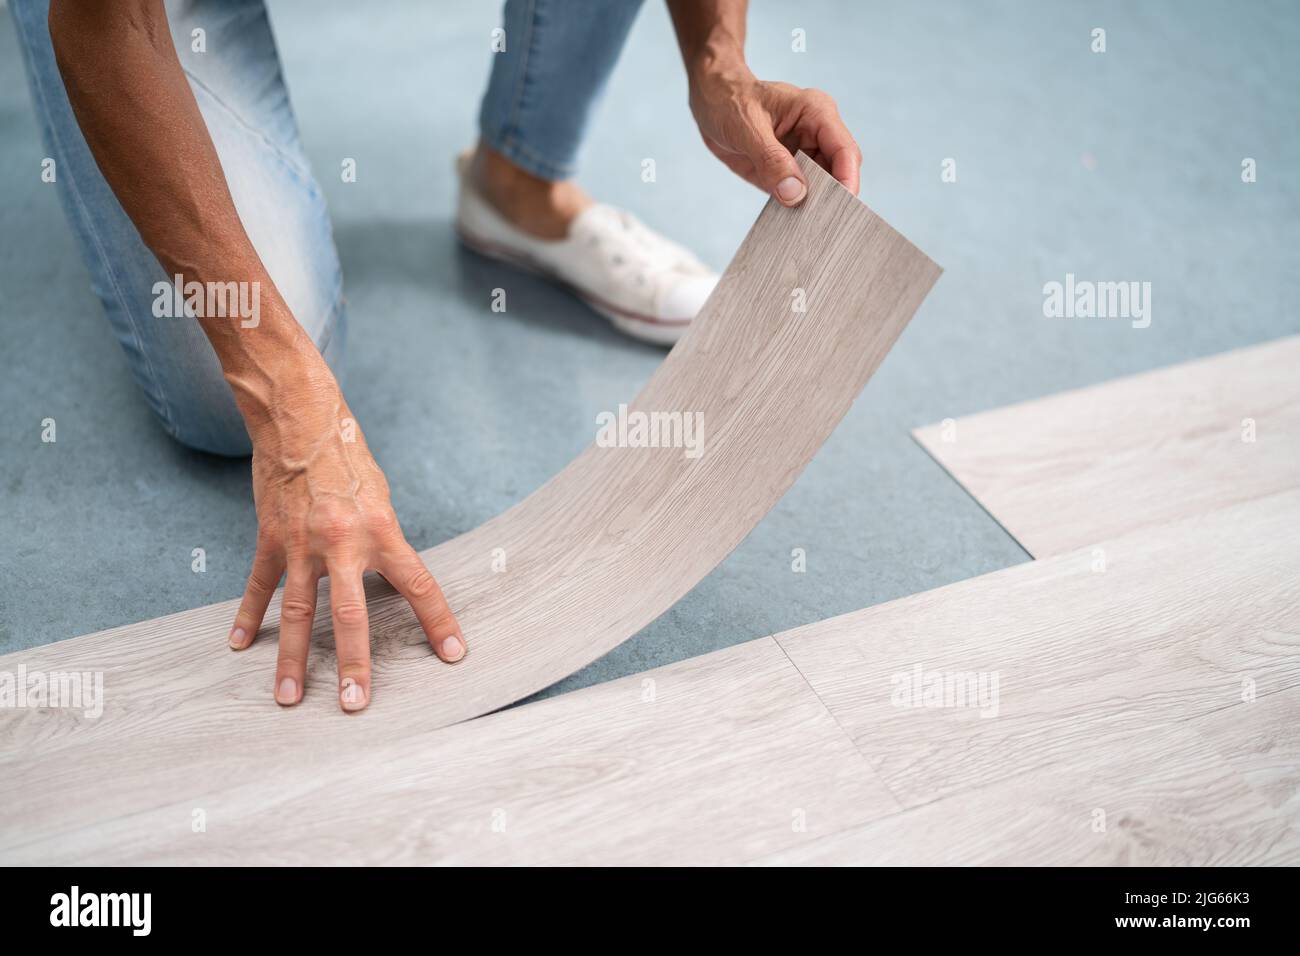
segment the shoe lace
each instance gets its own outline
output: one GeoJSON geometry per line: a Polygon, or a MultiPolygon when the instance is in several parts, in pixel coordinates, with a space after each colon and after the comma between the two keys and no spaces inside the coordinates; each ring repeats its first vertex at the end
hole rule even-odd
{"type": "Polygon", "coordinates": [[[616,229],[591,234],[586,242],[593,251],[603,251],[610,267],[618,271],[635,271],[635,281],[640,285],[646,284],[652,275],[672,269],[678,257],[677,251],[661,237],[623,209],[612,209],[616,229]]]}

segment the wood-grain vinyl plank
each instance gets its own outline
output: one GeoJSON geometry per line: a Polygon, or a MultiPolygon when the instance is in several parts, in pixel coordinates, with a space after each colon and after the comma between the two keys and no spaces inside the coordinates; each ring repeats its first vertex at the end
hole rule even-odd
{"type": "MultiPolygon", "coordinates": [[[[405,695],[377,737],[321,707],[303,735],[280,731],[238,655],[198,653],[164,634],[191,634],[207,609],[129,629],[88,649],[122,684],[110,725],[53,710],[0,714],[0,761],[0,861],[20,863],[560,863],[1239,864],[1299,862],[1300,540],[1300,490],[1296,490],[1296,338],[960,421],[952,444],[935,428],[917,435],[1042,560],[450,728],[446,701],[413,697],[402,675],[428,653],[409,623],[385,661],[405,695]],[[899,707],[895,691],[919,666],[923,674],[998,674],[996,714],[986,707],[899,707]],[[1256,443],[1241,442],[1240,417],[1255,419],[1256,443]],[[151,673],[169,674],[178,687],[146,688],[151,673]],[[206,832],[192,832],[193,811],[205,812],[206,832]]],[[[486,609],[511,611],[510,593],[477,591],[486,609]]],[[[588,551],[608,560],[601,534],[588,551]]],[[[623,526],[638,540],[640,513],[623,526]]],[[[377,583],[379,605],[394,604],[377,583]]]]}
{"type": "MultiPolygon", "coordinates": [[[[1091,549],[1041,560],[783,633],[775,638],[904,807],[913,808],[1065,764],[1081,753],[1115,754],[1134,736],[1216,714],[1240,701],[1245,680],[1265,699],[1300,687],[1300,536],[1279,531],[1300,526],[1300,490],[1276,494],[1105,542],[1106,570],[1093,570],[1091,549]],[[998,678],[997,711],[966,706],[907,706],[894,694],[919,665],[924,681],[936,674],[975,673],[998,678]]],[[[1224,735],[1240,749],[1251,736],[1250,729],[1225,717],[1224,735]]],[[[1269,726],[1283,734],[1280,715],[1269,726]]]]}
{"type": "MultiPolygon", "coordinates": [[[[1279,692],[1247,699],[1247,690],[1244,686],[1236,701],[1194,720],[1191,725],[1214,746],[1223,759],[1236,769],[1279,815],[1300,833],[1300,688],[1292,687],[1279,692]]],[[[1294,642],[1300,639],[1293,635],[1288,639],[1294,642]]],[[[1278,635],[1275,640],[1284,640],[1286,636],[1278,635]]]]}
{"type": "Polygon", "coordinates": [[[346,756],[318,752],[311,764],[284,774],[273,763],[209,789],[197,784],[160,794],[158,804],[119,802],[112,813],[65,820],[70,829],[0,850],[0,861],[12,864],[577,864],[582,863],[675,864],[740,862],[799,846],[898,810],[896,803],[771,637],[704,656],[346,756]],[[194,810],[205,813],[205,832],[193,832],[194,810]]]}
{"type": "Polygon", "coordinates": [[[991,411],[915,430],[915,438],[1035,557],[1052,556],[1120,535],[1300,485],[1300,335],[991,411]]]}
{"type": "Polygon", "coordinates": [[[1205,741],[1181,725],[1165,725],[1149,733],[1132,734],[1081,747],[1047,769],[1009,775],[1000,782],[956,794],[808,844],[791,846],[758,862],[769,865],[824,865],[1207,866],[1293,863],[1295,841],[1284,820],[1205,741]]]}
{"type": "Polygon", "coordinates": [[[1035,562],[427,734],[342,752],[331,742],[216,782],[202,775],[155,794],[152,752],[128,749],[123,756],[66,750],[56,756],[43,797],[4,805],[3,862],[420,863],[1104,863],[1205,864],[1298,862],[1300,843],[1288,821],[1294,790],[1292,718],[1300,676],[1300,540],[1263,533],[1300,518],[1300,492],[1287,492],[1107,542],[1108,568],[1094,572],[1089,551],[1035,562]],[[894,677],[923,671],[999,671],[997,710],[896,706],[894,677]],[[194,810],[206,813],[206,832],[191,830],[194,810]],[[81,803],[64,802],[61,790],[76,791],[81,803]],[[1257,700],[1241,703],[1246,680],[1257,700]]]}
{"type": "Polygon", "coordinates": [[[276,706],[272,694],[280,599],[273,600],[261,635],[249,650],[233,654],[225,644],[237,602],[219,604],[1,657],[0,670],[101,672],[104,680],[104,714],[88,719],[79,709],[0,709],[0,847],[164,805],[178,793],[203,793],[272,772],[287,780],[331,755],[343,764],[384,745],[499,709],[581,668],[645,626],[684,595],[735,547],[789,487],[847,410],[936,280],[940,269],[801,153],[810,194],[796,210],[768,202],[696,322],[631,405],[631,412],[699,413],[703,424],[703,454],[689,459],[682,448],[590,447],[556,477],[503,515],[423,554],[462,623],[470,653],[459,665],[446,666],[433,657],[409,605],[374,575],[368,583],[373,655],[373,701],[364,715],[348,716],[338,709],[327,583],[319,607],[305,698],[291,711],[276,706]]]}

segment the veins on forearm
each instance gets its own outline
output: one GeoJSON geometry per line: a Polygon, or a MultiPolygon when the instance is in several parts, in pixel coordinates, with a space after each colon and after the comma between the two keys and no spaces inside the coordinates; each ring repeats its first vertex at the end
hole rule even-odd
{"type": "Polygon", "coordinates": [[[668,0],[668,5],[684,63],[692,81],[708,74],[745,72],[744,48],[746,29],[747,0],[668,0]]]}

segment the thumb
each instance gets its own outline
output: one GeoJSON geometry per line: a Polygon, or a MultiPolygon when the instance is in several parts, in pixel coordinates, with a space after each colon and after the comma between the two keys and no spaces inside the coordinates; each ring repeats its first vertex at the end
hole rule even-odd
{"type": "Polygon", "coordinates": [[[806,182],[793,155],[769,131],[755,130],[747,145],[747,152],[755,170],[756,177],[761,187],[777,199],[783,206],[795,206],[802,202],[807,192],[806,182]]]}

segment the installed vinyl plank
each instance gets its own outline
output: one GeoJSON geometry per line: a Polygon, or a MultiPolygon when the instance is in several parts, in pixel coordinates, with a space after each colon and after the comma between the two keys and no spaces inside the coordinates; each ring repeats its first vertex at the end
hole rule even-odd
{"type": "MultiPolygon", "coordinates": [[[[270,765],[214,783],[197,780],[140,803],[96,797],[93,810],[71,817],[28,805],[37,830],[0,852],[2,862],[523,863],[871,862],[876,863],[1145,863],[1158,864],[1296,862],[1300,846],[1282,813],[1293,777],[1232,759],[1252,746],[1291,767],[1286,707],[1300,684],[1300,541],[1261,534],[1300,516],[1300,493],[1291,491],[1107,543],[1108,569],[1094,572],[1089,551],[1033,563],[436,732],[363,749],[318,748],[284,769],[270,765]],[[896,706],[897,681],[919,665],[926,671],[999,672],[998,694],[973,708],[896,706]],[[1229,714],[1248,678],[1258,693],[1255,729],[1229,714]],[[205,832],[192,832],[194,810],[204,813],[205,832]],[[1099,808],[1106,829],[1093,831],[1099,808]]],[[[117,761],[119,775],[148,779],[128,762],[117,761]]],[[[87,785],[73,766],[61,786],[87,785]]]]}
{"type": "Polygon", "coordinates": [[[897,805],[775,642],[765,638],[694,659],[339,758],[324,751],[291,774],[269,766],[256,776],[228,779],[209,791],[197,786],[170,791],[154,808],[120,806],[117,815],[0,851],[0,863],[414,864],[736,863],[800,846],[898,810],[897,805]],[[194,811],[202,811],[205,831],[193,832],[194,811]]]}
{"type": "Polygon", "coordinates": [[[914,436],[1031,554],[1040,558],[1062,553],[1099,541],[1300,485],[1300,337],[1292,337],[1208,358],[918,429],[914,436]]]}
{"type": "Polygon", "coordinates": [[[404,735],[417,735],[498,709],[573,673],[638,631],[677,601],[736,546],[790,486],[845,413],[938,277],[939,268],[802,154],[810,194],[797,210],[768,202],[697,321],[632,404],[629,413],[698,414],[704,442],[698,458],[681,447],[590,447],[548,483],[509,511],[423,555],[459,617],[470,648],[466,660],[450,667],[433,658],[409,606],[380,578],[368,581],[374,665],[372,705],[358,718],[339,711],[327,593],[321,597],[304,701],[288,711],[271,700],[280,599],[273,600],[260,638],[238,655],[225,646],[237,602],[229,602],[1,657],[0,670],[100,672],[104,681],[104,713],[92,719],[75,709],[0,709],[0,847],[62,829],[96,814],[117,815],[163,805],[175,792],[202,792],[267,773],[292,774],[294,765],[334,754],[345,760],[404,735]]]}
{"type": "Polygon", "coordinates": [[[1026,564],[777,635],[778,641],[903,806],[910,808],[1068,762],[1074,754],[1173,724],[1214,713],[1237,702],[1247,678],[1262,697],[1300,687],[1300,536],[1278,530],[1300,526],[1300,490],[1267,496],[1104,543],[1105,571],[1094,570],[1092,549],[1026,564]],[[976,691],[959,698],[959,687],[976,691]]]}
{"type": "Polygon", "coordinates": [[[1194,720],[1191,725],[1214,746],[1218,752],[1296,831],[1300,833],[1300,688],[1291,688],[1264,696],[1242,699],[1247,690],[1244,686],[1236,702],[1194,720]]]}
{"type": "Polygon", "coordinates": [[[1286,708],[1300,683],[1300,540],[1266,531],[1295,523],[1300,493],[1289,491],[1106,543],[1107,569],[1095,572],[1090,551],[1036,562],[454,727],[360,748],[332,741],[218,780],[202,774],[155,793],[144,790],[158,774],[156,753],[136,749],[105,757],[129,791],[56,753],[42,798],[3,807],[6,826],[25,830],[0,850],[0,862],[525,863],[873,862],[878,863],[1285,863],[1300,859],[1300,843],[1282,815],[1292,777],[1231,758],[1252,746],[1290,766],[1286,708]],[[926,671],[999,672],[998,694],[971,707],[896,707],[897,681],[919,665],[926,671]],[[1229,715],[1248,678],[1258,695],[1255,730],[1229,715]],[[82,810],[70,813],[62,790],[80,788],[82,810]],[[1105,812],[1105,831],[1092,831],[1097,809],[1105,812]],[[193,832],[194,811],[203,813],[204,832],[193,832]]]}
{"type": "Polygon", "coordinates": [[[759,862],[771,865],[982,865],[1045,866],[1083,865],[1212,866],[1286,863],[1294,860],[1294,836],[1285,823],[1246,782],[1199,737],[1183,725],[1167,725],[1151,733],[1130,735],[1077,751],[1057,765],[956,794],[903,813],[771,855],[759,862]]]}
{"type": "Polygon", "coordinates": [[[1296,862],[1300,847],[1282,812],[1291,778],[1234,761],[1229,750],[1289,751],[1285,706],[1300,682],[1300,539],[1267,533],[1300,517],[1300,492],[1286,492],[1108,542],[1106,570],[1093,570],[1091,550],[1036,562],[426,735],[359,748],[334,741],[216,781],[203,774],[156,794],[142,791],[159,773],[154,752],[135,749],[111,759],[117,778],[136,781],[126,795],[58,755],[63,777],[50,776],[43,798],[4,808],[7,826],[27,826],[26,834],[0,850],[1,862],[421,862],[824,862],[1221,863],[1296,862]],[[897,707],[898,681],[919,665],[924,672],[998,673],[997,695],[969,707],[897,707]],[[1248,678],[1258,695],[1260,731],[1228,716],[1248,678]],[[87,806],[71,814],[60,790],[80,787],[87,806]],[[205,813],[206,832],[192,833],[193,811],[205,813]],[[1106,812],[1106,831],[1091,831],[1098,808],[1106,812]]]}

